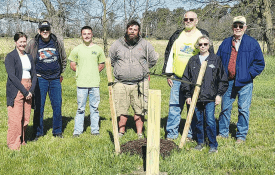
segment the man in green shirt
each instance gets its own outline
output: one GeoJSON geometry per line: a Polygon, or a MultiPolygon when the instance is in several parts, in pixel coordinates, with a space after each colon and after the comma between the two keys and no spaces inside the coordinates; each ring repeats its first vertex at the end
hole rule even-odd
{"type": "Polygon", "coordinates": [[[72,50],[68,59],[71,61],[70,66],[73,71],[76,71],[77,93],[77,98],[78,108],[76,114],[75,121],[75,125],[73,135],[74,137],[78,137],[83,131],[85,111],[85,108],[88,95],[89,95],[90,114],[91,128],[91,135],[99,135],[99,114],[98,107],[100,100],[100,94],[99,90],[100,78],[99,74],[104,68],[105,56],[102,48],[92,42],[92,38],[93,36],[92,32],[92,28],[88,26],[84,26],[81,30],[81,35],[84,43],[79,45],[72,50]]]}

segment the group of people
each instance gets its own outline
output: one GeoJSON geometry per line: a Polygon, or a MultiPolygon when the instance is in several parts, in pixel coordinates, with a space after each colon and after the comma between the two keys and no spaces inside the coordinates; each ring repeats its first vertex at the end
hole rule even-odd
{"type": "Polygon", "coordinates": [[[44,21],[39,24],[38,34],[27,43],[27,35],[21,32],[18,32],[14,35],[15,49],[6,56],[5,61],[5,65],[8,76],[7,80],[6,91],[8,114],[8,123],[7,144],[10,149],[14,150],[18,150],[20,146],[25,144],[25,132],[30,119],[31,107],[34,107],[33,128],[34,140],[37,141],[39,137],[44,135],[43,121],[44,109],[47,94],[48,92],[53,112],[53,136],[63,138],[62,131],[62,117],[61,113],[62,99],[62,94],[61,83],[63,79],[62,74],[65,70],[67,63],[66,55],[63,42],[51,33],[51,27],[49,21],[44,21]]]}
{"type": "Polygon", "coordinates": [[[220,45],[216,55],[214,53],[212,42],[208,37],[208,33],[204,30],[197,28],[198,20],[196,13],[189,11],[184,16],[185,29],[177,30],[172,36],[169,41],[165,53],[165,57],[163,73],[174,78],[184,80],[192,83],[191,85],[180,81],[167,79],[168,83],[171,87],[169,106],[169,111],[166,128],[168,140],[173,140],[177,138],[181,117],[181,113],[186,100],[188,110],[191,102],[199,72],[203,61],[207,61],[207,65],[201,87],[193,118],[187,139],[189,141],[196,140],[197,144],[194,149],[202,151],[206,143],[205,135],[208,137],[209,148],[209,153],[214,153],[218,151],[216,124],[214,115],[215,109],[215,105],[221,104],[221,112],[219,118],[219,126],[218,137],[226,138],[229,137],[229,129],[232,105],[238,95],[238,118],[236,138],[236,143],[241,143],[245,142],[248,133],[249,117],[249,109],[251,104],[253,84],[253,79],[262,72],[265,66],[264,58],[259,43],[253,38],[245,34],[247,27],[246,18],[242,16],[234,17],[232,25],[233,36],[226,38],[220,45]]]}
{"type": "MultiPolygon", "coordinates": [[[[203,150],[205,143],[205,130],[209,141],[210,153],[217,152],[218,144],[216,138],[216,124],[214,115],[215,105],[222,104],[222,108],[219,121],[219,137],[229,137],[229,127],[232,104],[238,94],[239,118],[236,137],[238,143],[245,141],[248,129],[249,111],[252,95],[253,80],[264,68],[264,58],[260,47],[257,41],[244,33],[247,27],[245,18],[241,16],[235,17],[232,24],[233,36],[224,40],[216,55],[207,32],[196,27],[198,20],[196,12],[188,11],[184,16],[184,29],[178,30],[171,36],[166,49],[163,70],[163,74],[168,75],[167,81],[171,89],[169,108],[169,112],[166,129],[167,133],[167,139],[172,140],[177,139],[183,106],[186,100],[188,109],[192,100],[192,96],[202,62],[207,61],[207,66],[191,126],[188,135],[188,140],[197,140],[198,145],[194,149],[203,150]],[[190,82],[191,84],[183,83],[177,79],[190,82]],[[206,120],[206,128],[203,127],[206,120]],[[169,76],[173,77],[172,81],[169,76]]],[[[62,131],[62,117],[61,113],[62,97],[61,92],[62,74],[65,70],[67,62],[65,50],[62,41],[51,33],[51,26],[48,21],[44,21],[39,24],[38,34],[27,45],[27,37],[22,31],[15,34],[14,39],[16,47],[5,59],[5,64],[8,75],[7,88],[8,124],[7,144],[10,149],[18,149],[26,143],[24,135],[30,118],[31,106],[34,106],[33,130],[35,142],[44,135],[43,126],[44,107],[47,93],[50,99],[53,111],[53,136],[63,138],[62,131]]],[[[147,113],[149,81],[149,69],[157,63],[158,55],[151,44],[140,36],[140,24],[133,20],[127,24],[125,35],[114,42],[109,49],[109,55],[115,79],[112,85],[116,110],[116,114],[120,119],[118,123],[120,138],[125,134],[129,108],[132,107],[134,111],[134,118],[138,138],[143,138],[144,115],[147,113]]],[[[98,108],[100,101],[100,73],[105,67],[105,56],[102,48],[92,42],[93,32],[91,26],[84,26],[81,30],[82,43],[73,49],[68,57],[71,69],[76,72],[77,98],[77,109],[73,137],[79,137],[83,132],[86,101],[89,97],[91,135],[99,135],[99,122],[100,118],[98,108]]]]}

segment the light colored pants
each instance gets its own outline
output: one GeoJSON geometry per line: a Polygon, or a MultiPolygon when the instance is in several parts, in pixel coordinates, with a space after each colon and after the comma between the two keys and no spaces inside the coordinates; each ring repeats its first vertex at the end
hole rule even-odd
{"type": "MultiPolygon", "coordinates": [[[[25,132],[27,128],[27,126],[29,122],[31,110],[31,104],[32,100],[31,99],[27,100],[26,99],[23,94],[19,91],[15,99],[14,100],[14,106],[8,106],[8,124],[7,143],[8,147],[13,150],[17,150],[20,148],[20,144],[24,145],[25,143],[25,132]]],[[[31,86],[31,79],[22,79],[22,81],[21,82],[26,89],[29,90],[31,86]]]]}
{"type": "Polygon", "coordinates": [[[238,117],[237,128],[236,137],[237,139],[246,140],[247,132],[248,134],[249,124],[249,111],[252,99],[253,83],[250,83],[242,87],[235,87],[234,82],[236,80],[231,80],[230,79],[228,88],[226,92],[223,96],[222,99],[221,108],[221,112],[219,118],[219,134],[223,137],[228,137],[229,135],[229,131],[231,116],[231,112],[233,104],[237,96],[238,96],[238,117]]]}
{"type": "MultiPolygon", "coordinates": [[[[184,96],[184,92],[180,90],[181,82],[179,81],[173,80],[173,85],[171,88],[169,104],[169,111],[168,115],[166,128],[167,134],[167,138],[175,139],[178,137],[179,133],[179,128],[181,120],[181,115],[186,98],[184,96]]],[[[193,118],[191,124],[191,126],[188,132],[188,138],[196,139],[195,138],[195,133],[196,121],[196,117],[194,113],[193,118]]],[[[187,112],[189,109],[189,105],[187,105],[187,112]]],[[[180,78],[175,76],[175,78],[179,79],[180,78]]]]}
{"type": "Polygon", "coordinates": [[[75,122],[74,133],[72,134],[82,134],[82,133],[84,129],[85,106],[86,106],[87,98],[89,97],[90,116],[91,128],[91,134],[98,134],[99,132],[99,122],[100,118],[98,108],[100,101],[100,92],[99,87],[87,88],[85,88],[77,87],[77,98],[78,108],[76,113],[75,122]]]}
{"type": "Polygon", "coordinates": [[[135,84],[129,85],[118,82],[113,86],[114,98],[116,109],[117,116],[124,115],[128,115],[128,110],[130,106],[132,107],[136,115],[143,115],[147,112],[148,106],[148,96],[149,82],[146,78],[145,80],[135,84]]]}

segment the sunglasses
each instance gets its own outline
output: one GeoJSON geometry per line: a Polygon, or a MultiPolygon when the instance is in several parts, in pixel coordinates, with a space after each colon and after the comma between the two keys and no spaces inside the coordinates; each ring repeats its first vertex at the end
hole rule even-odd
{"type": "Polygon", "coordinates": [[[208,43],[199,43],[199,46],[204,46],[202,45],[207,46],[208,46],[208,43]]]}
{"type": "Polygon", "coordinates": [[[44,30],[49,31],[50,31],[50,28],[41,28],[40,31],[46,31],[44,30]]]}
{"type": "Polygon", "coordinates": [[[184,18],[184,20],[186,23],[189,19],[190,22],[192,22],[196,19],[192,18],[184,18]]]}
{"type": "Polygon", "coordinates": [[[233,23],[233,28],[237,28],[240,27],[238,28],[243,29],[244,25],[234,24],[233,23]]]}

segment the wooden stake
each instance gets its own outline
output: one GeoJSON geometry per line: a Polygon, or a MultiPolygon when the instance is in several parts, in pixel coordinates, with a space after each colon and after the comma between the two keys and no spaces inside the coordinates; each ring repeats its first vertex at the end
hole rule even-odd
{"type": "Polygon", "coordinates": [[[161,105],[161,91],[159,90],[150,90],[149,88],[148,111],[148,123],[147,136],[146,165],[146,175],[158,175],[159,173],[159,164],[160,144],[160,125],[161,105]]]}
{"type": "Polygon", "coordinates": [[[186,140],[190,126],[194,112],[196,105],[198,97],[200,90],[200,86],[202,82],[205,72],[207,64],[207,61],[204,61],[201,66],[201,68],[199,74],[194,92],[188,113],[184,129],[181,140],[179,147],[180,148],[182,148],[186,141],[186,140]]]}
{"type": "MultiPolygon", "coordinates": [[[[118,155],[120,152],[120,147],[118,135],[117,118],[116,114],[115,105],[113,99],[113,90],[111,85],[108,86],[109,92],[109,99],[111,114],[112,118],[113,132],[115,148],[115,151],[118,155]]],[[[107,58],[105,63],[106,67],[107,76],[108,80],[109,83],[113,82],[112,74],[111,63],[110,58],[107,58]]]]}

